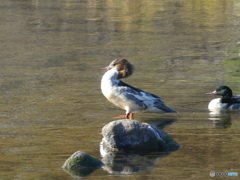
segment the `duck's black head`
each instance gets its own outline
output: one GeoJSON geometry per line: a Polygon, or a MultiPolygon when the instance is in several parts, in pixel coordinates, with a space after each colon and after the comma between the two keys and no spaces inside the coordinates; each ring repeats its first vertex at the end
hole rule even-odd
{"type": "Polygon", "coordinates": [[[109,67],[109,69],[116,67],[115,68],[117,69],[119,77],[118,75],[118,77],[119,79],[124,78],[126,78],[132,75],[134,71],[134,68],[132,64],[127,61],[129,60],[123,59],[116,59],[112,61],[108,67],[109,67]]]}
{"type": "Polygon", "coordinates": [[[208,95],[218,95],[222,96],[221,101],[223,103],[229,103],[232,97],[232,90],[227,86],[220,86],[216,87],[216,90],[210,93],[205,93],[208,95]]]}

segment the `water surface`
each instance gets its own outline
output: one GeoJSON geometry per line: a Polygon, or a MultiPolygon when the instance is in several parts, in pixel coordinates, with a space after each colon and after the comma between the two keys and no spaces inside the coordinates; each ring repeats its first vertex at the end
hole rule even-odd
{"type": "MultiPolygon", "coordinates": [[[[207,109],[208,102],[215,97],[205,96],[204,93],[212,91],[218,85],[227,85],[231,87],[235,94],[240,94],[239,54],[240,44],[240,3],[236,0],[225,1],[189,0],[139,1],[113,1],[101,0],[95,1],[61,0],[57,1],[29,0],[10,1],[2,0],[0,4],[1,17],[0,34],[0,70],[1,76],[0,83],[0,160],[0,179],[73,179],[61,167],[66,159],[77,150],[81,150],[101,159],[99,148],[102,127],[124,112],[107,101],[101,93],[100,83],[103,73],[97,69],[107,65],[115,58],[126,58],[135,65],[136,70],[133,76],[123,81],[162,97],[167,105],[178,111],[178,114],[136,114],[134,119],[161,127],[183,147],[179,150],[166,155],[153,155],[155,160],[152,167],[124,175],[126,179],[202,179],[210,178],[209,171],[222,172],[240,172],[239,165],[240,112],[224,112],[218,115],[210,115],[207,109]]],[[[122,175],[101,168],[86,177],[92,179],[121,179],[122,175]]]]}

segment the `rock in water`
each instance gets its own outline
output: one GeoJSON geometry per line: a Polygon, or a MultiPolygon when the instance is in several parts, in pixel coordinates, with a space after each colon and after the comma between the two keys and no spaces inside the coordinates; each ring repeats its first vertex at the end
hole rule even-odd
{"type": "Polygon", "coordinates": [[[67,159],[62,167],[63,168],[70,174],[73,176],[82,177],[83,177],[91,173],[95,170],[103,166],[104,165],[101,161],[94,157],[86,153],[81,151],[77,151],[67,159]]]}
{"type": "Polygon", "coordinates": [[[161,151],[173,151],[179,149],[180,145],[173,140],[169,135],[162,131],[146,123],[142,123],[138,121],[134,120],[124,119],[119,120],[115,121],[109,123],[103,127],[102,132],[103,138],[101,144],[103,150],[109,152],[109,151],[130,150],[140,150],[161,151]]]}

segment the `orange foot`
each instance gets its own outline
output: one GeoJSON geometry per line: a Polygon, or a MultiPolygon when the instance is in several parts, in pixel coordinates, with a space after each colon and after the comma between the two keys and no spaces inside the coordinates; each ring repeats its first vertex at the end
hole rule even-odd
{"type": "Polygon", "coordinates": [[[113,117],[113,118],[120,119],[126,118],[127,119],[133,119],[134,115],[133,113],[128,113],[125,115],[121,115],[113,117]]]}
{"type": "Polygon", "coordinates": [[[134,115],[134,113],[127,113],[125,117],[127,119],[133,119],[134,115]]]}

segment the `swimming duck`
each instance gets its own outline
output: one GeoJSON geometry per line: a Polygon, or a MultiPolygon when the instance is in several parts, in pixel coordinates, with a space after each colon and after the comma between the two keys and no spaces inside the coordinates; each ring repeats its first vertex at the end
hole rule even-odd
{"type": "Polygon", "coordinates": [[[207,93],[205,94],[208,95],[218,95],[222,96],[222,98],[218,98],[214,99],[209,103],[208,108],[210,110],[219,110],[228,109],[232,110],[236,109],[240,109],[240,95],[232,95],[232,90],[227,86],[218,86],[213,92],[207,93]]]}
{"type": "Polygon", "coordinates": [[[106,68],[100,68],[107,71],[103,76],[101,82],[101,89],[103,94],[109,101],[117,106],[122,109],[126,111],[125,118],[133,118],[134,113],[139,111],[143,111],[161,113],[176,113],[176,111],[165,105],[161,98],[155,95],[129,85],[125,83],[120,80],[122,78],[127,78],[133,74],[134,68],[132,64],[127,61],[129,60],[123,59],[115,59],[106,68]]]}

